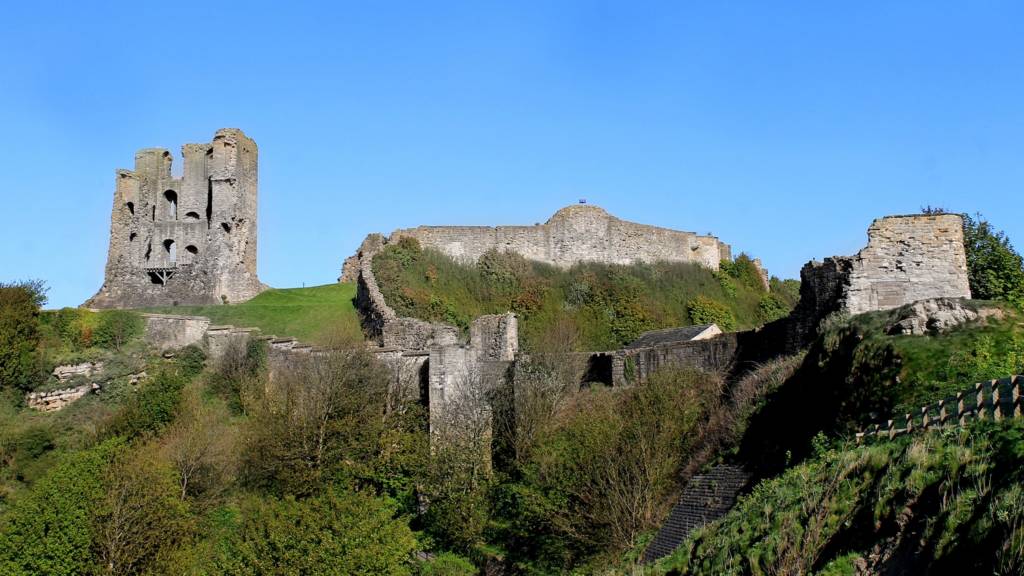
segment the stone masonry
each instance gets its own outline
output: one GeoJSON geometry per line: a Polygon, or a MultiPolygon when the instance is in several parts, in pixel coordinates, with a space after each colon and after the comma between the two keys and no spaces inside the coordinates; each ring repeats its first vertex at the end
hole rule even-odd
{"type": "MultiPolygon", "coordinates": [[[[532,226],[421,226],[416,228],[395,230],[383,243],[394,242],[404,237],[416,238],[422,247],[435,249],[462,263],[474,263],[486,252],[492,249],[517,253],[528,259],[544,262],[564,268],[584,261],[617,264],[664,261],[675,262],[695,262],[716,271],[721,261],[732,259],[730,246],[713,237],[619,220],[598,206],[580,204],[561,208],[546,223],[532,226]]],[[[340,281],[355,281],[358,270],[358,257],[345,260],[340,281]]],[[[767,284],[767,273],[762,274],[767,284]]]]}
{"type": "Polygon", "coordinates": [[[140,150],[135,157],[135,170],[117,170],[111,224],[110,244],[103,288],[84,305],[93,308],[122,308],[177,305],[200,305],[241,302],[250,299],[263,289],[256,272],[257,225],[257,145],[239,129],[220,129],[209,144],[187,144],[182,147],[184,165],[182,178],[173,178],[171,174],[172,155],[168,150],[156,148],[140,150]]]}

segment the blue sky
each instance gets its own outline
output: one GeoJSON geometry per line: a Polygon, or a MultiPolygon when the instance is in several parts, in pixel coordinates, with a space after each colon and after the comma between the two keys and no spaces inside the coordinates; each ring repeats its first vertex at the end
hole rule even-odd
{"type": "Polygon", "coordinates": [[[885,214],[915,212],[925,204],[981,213],[1024,245],[1024,2],[480,2],[261,3],[257,2],[7,3],[0,18],[0,197],[5,217],[0,230],[0,281],[40,277],[50,284],[50,306],[79,305],[102,285],[115,168],[132,168],[135,149],[208,141],[218,127],[241,127],[260,147],[259,273],[265,282],[280,287],[329,283],[366,233],[422,224],[527,224],[545,221],[557,208],[584,198],[628,220],[717,235],[740,250],[759,256],[774,274],[793,278],[808,259],[854,252],[864,244],[869,221],[885,214]]]}

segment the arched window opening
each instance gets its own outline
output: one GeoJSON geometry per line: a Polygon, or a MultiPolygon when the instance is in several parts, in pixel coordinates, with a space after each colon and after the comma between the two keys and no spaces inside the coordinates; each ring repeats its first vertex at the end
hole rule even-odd
{"type": "Polygon", "coordinates": [[[134,216],[135,212],[134,207],[134,203],[132,202],[127,202],[126,205],[127,210],[129,211],[130,215],[134,216]]]}
{"type": "Polygon", "coordinates": [[[155,220],[156,210],[156,206],[154,205],[152,206],[151,217],[154,222],[155,220]]]}
{"type": "Polygon", "coordinates": [[[187,220],[191,220],[198,221],[200,218],[198,213],[196,212],[189,212],[185,214],[185,219],[187,220]]]}
{"type": "Polygon", "coordinates": [[[170,239],[163,242],[169,264],[174,265],[176,261],[176,247],[174,241],[170,239]]]}
{"type": "Polygon", "coordinates": [[[186,247],[186,251],[193,255],[197,255],[198,251],[197,247],[193,245],[190,245],[186,247]]]}
{"type": "Polygon", "coordinates": [[[129,241],[132,242],[136,239],[137,235],[137,233],[132,232],[129,237],[129,241]]]}
{"type": "Polygon", "coordinates": [[[164,194],[167,204],[167,214],[169,220],[177,220],[177,195],[175,191],[171,190],[167,190],[164,194]]]}

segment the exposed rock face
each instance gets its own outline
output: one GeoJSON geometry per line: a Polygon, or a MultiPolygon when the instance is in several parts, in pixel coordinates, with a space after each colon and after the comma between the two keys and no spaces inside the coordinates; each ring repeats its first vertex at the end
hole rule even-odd
{"type": "Polygon", "coordinates": [[[84,377],[88,378],[101,372],[104,366],[103,362],[85,362],[74,365],[63,365],[55,367],[52,374],[59,382],[64,383],[69,381],[76,377],[84,377]]]}
{"type": "Polygon", "coordinates": [[[963,305],[961,301],[945,298],[920,301],[901,309],[895,321],[888,329],[889,334],[917,335],[938,334],[979,318],[979,313],[963,305]]]}
{"type": "Polygon", "coordinates": [[[88,383],[75,387],[55,390],[47,392],[37,392],[29,393],[26,398],[26,402],[29,407],[40,411],[47,412],[60,410],[75,401],[100,388],[99,384],[93,383],[88,383]]]}
{"type": "MultiPolygon", "coordinates": [[[[694,262],[718,271],[720,261],[732,259],[730,246],[713,237],[624,221],[593,205],[572,205],[558,211],[544,224],[529,226],[421,226],[416,228],[396,230],[384,242],[395,242],[403,237],[413,237],[424,247],[438,250],[463,263],[474,263],[486,252],[492,249],[517,253],[528,259],[544,262],[563,268],[581,262],[597,262],[613,264],[630,264],[636,262],[694,262]]],[[[340,281],[356,281],[357,264],[351,257],[343,265],[340,281]]],[[[763,279],[767,286],[767,273],[762,270],[763,279]]]]}
{"type": "Polygon", "coordinates": [[[85,306],[96,308],[108,308],[235,303],[250,299],[263,289],[256,272],[257,145],[239,129],[220,129],[210,144],[187,144],[182,147],[184,170],[182,179],[171,177],[171,153],[164,149],[143,149],[135,155],[135,170],[118,170],[111,221],[111,233],[104,285],[85,306]]]}

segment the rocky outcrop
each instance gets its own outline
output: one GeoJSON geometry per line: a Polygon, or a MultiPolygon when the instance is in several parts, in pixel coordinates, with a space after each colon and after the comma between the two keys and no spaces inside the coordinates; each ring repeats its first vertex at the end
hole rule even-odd
{"type": "Polygon", "coordinates": [[[894,321],[887,328],[888,334],[917,335],[938,334],[975,320],[980,316],[978,312],[964,305],[962,301],[945,298],[918,301],[899,310],[894,321]]]}
{"type": "Polygon", "coordinates": [[[63,365],[55,367],[51,374],[61,383],[65,383],[77,377],[89,378],[102,372],[105,364],[100,361],[95,362],[87,362],[71,365],[63,365]]]}
{"type": "Polygon", "coordinates": [[[44,392],[37,392],[29,393],[26,397],[26,402],[29,407],[44,412],[48,412],[60,410],[75,401],[96,390],[100,389],[99,384],[93,383],[88,383],[79,386],[44,392]]]}

